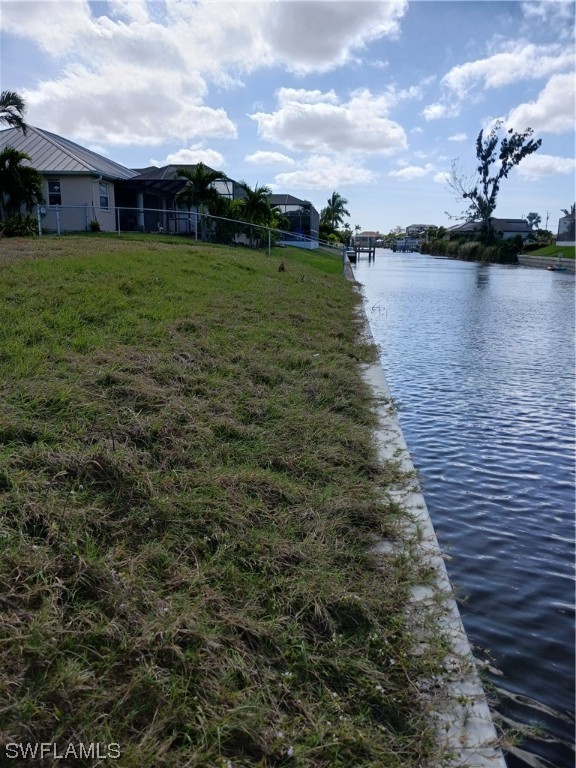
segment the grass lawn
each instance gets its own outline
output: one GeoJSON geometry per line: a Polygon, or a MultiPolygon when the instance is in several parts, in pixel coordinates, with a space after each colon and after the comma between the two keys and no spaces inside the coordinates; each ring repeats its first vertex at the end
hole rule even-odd
{"type": "Polygon", "coordinates": [[[576,248],[573,246],[569,246],[549,245],[540,249],[531,251],[525,255],[557,258],[560,253],[564,259],[574,259],[576,256],[576,248]]]}
{"type": "MultiPolygon", "coordinates": [[[[194,767],[421,768],[440,762],[425,683],[442,674],[443,640],[413,636],[406,608],[411,587],[430,579],[430,573],[411,556],[409,543],[392,555],[370,554],[375,537],[399,538],[406,516],[386,490],[403,481],[394,462],[381,466],[372,439],[373,405],[359,366],[375,357],[375,349],[357,340],[358,295],[341,276],[341,258],[286,249],[265,253],[154,238],[70,237],[2,241],[0,360],[3,405],[0,414],[0,741],[119,745],[122,768],[194,767]]],[[[41,765],[62,766],[66,761],[47,756],[41,765]]],[[[93,765],[93,759],[81,758],[74,765],[93,765]]]]}

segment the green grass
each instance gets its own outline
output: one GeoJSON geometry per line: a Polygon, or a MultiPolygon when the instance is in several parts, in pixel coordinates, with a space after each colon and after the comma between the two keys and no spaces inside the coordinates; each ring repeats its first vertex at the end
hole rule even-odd
{"type": "Polygon", "coordinates": [[[394,464],[381,466],[372,437],[375,418],[370,392],[362,381],[359,364],[374,360],[376,350],[358,340],[358,295],[340,275],[340,257],[281,249],[271,255],[157,238],[74,237],[3,241],[0,350],[3,404],[0,416],[0,666],[0,738],[8,742],[119,743],[122,768],[284,766],[315,768],[421,768],[440,760],[428,699],[419,683],[443,674],[444,641],[429,636],[426,653],[413,636],[407,608],[411,588],[432,578],[407,543],[396,554],[377,557],[369,552],[375,537],[400,539],[406,515],[386,490],[402,481],[394,464]]]}
{"type": "Polygon", "coordinates": [[[550,257],[557,258],[560,253],[564,259],[574,259],[576,256],[576,248],[573,246],[569,246],[549,245],[537,250],[531,251],[526,255],[535,256],[550,257]]]}

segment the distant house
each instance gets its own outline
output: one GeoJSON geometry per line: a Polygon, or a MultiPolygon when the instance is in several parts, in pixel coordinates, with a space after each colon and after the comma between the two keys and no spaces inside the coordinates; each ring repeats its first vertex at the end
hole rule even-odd
{"type": "Polygon", "coordinates": [[[296,246],[307,248],[317,248],[319,241],[319,214],[313,205],[308,201],[297,198],[289,194],[270,194],[269,199],[270,205],[278,208],[279,212],[288,220],[288,227],[282,236],[279,244],[296,246]]]}
{"type": "Polygon", "coordinates": [[[433,229],[437,229],[436,225],[413,224],[406,227],[406,237],[410,238],[415,239],[425,238],[429,230],[433,229]]]}
{"type": "Polygon", "coordinates": [[[30,165],[44,175],[44,196],[48,206],[68,206],[69,229],[87,230],[90,221],[97,220],[102,230],[112,230],[116,229],[115,214],[115,189],[117,183],[136,176],[135,172],[69,140],[33,126],[29,126],[25,135],[18,127],[0,131],[0,151],[9,146],[28,155],[31,159],[30,165]]]}
{"type": "Polygon", "coordinates": [[[576,244],[575,224],[576,224],[575,214],[572,213],[559,219],[558,232],[556,243],[557,245],[570,246],[575,246],[576,244]]]}
{"type": "Polygon", "coordinates": [[[373,248],[380,244],[383,240],[383,235],[377,231],[363,231],[353,237],[353,242],[356,247],[363,248],[373,248]]]}
{"type": "Polygon", "coordinates": [[[395,252],[419,252],[420,248],[421,240],[416,238],[404,237],[400,237],[392,242],[391,249],[395,252]]]}
{"type": "MultiPolygon", "coordinates": [[[[505,240],[520,235],[526,240],[531,231],[530,225],[523,219],[514,219],[494,218],[490,219],[492,229],[505,240]]],[[[450,234],[466,234],[478,231],[482,227],[480,222],[469,221],[463,224],[448,228],[447,232],[450,234]]]]}

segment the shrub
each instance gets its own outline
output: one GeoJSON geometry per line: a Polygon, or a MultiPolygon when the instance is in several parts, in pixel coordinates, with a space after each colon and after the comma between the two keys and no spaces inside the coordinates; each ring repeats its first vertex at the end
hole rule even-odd
{"type": "Polygon", "coordinates": [[[36,221],[33,216],[17,214],[17,215],[10,217],[5,220],[0,222],[0,235],[7,237],[35,236],[37,229],[36,221]]]}
{"type": "Polygon", "coordinates": [[[498,261],[499,247],[498,245],[493,245],[489,246],[484,246],[482,254],[482,260],[487,262],[491,262],[493,263],[498,261]]]}
{"type": "Polygon", "coordinates": [[[469,261],[476,260],[482,258],[484,247],[479,241],[470,241],[459,246],[458,253],[459,258],[469,261]]]}
{"type": "Polygon", "coordinates": [[[523,250],[524,243],[522,238],[519,234],[512,238],[502,241],[496,246],[497,250],[497,256],[496,261],[503,263],[512,263],[517,262],[517,254],[523,250]]]}
{"type": "Polygon", "coordinates": [[[537,242],[533,242],[531,243],[525,243],[522,249],[523,254],[524,253],[529,253],[540,249],[543,247],[542,243],[537,242]]]}
{"type": "Polygon", "coordinates": [[[97,219],[92,219],[94,220],[91,220],[89,225],[90,231],[95,232],[100,232],[101,228],[99,223],[97,219]]]}

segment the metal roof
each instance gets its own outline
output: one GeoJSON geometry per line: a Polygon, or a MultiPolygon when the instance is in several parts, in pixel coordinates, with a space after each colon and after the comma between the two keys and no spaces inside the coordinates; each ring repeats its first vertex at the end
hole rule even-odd
{"type": "Polygon", "coordinates": [[[304,207],[313,207],[309,201],[303,200],[289,194],[270,194],[269,197],[269,201],[271,205],[296,205],[304,207]]]}
{"type": "Polygon", "coordinates": [[[150,166],[145,168],[133,169],[139,180],[140,179],[150,181],[169,180],[171,181],[177,179],[176,172],[179,168],[193,169],[196,166],[190,165],[167,165],[162,167],[154,166],[150,166]]]}
{"type": "Polygon", "coordinates": [[[78,174],[100,175],[109,179],[127,179],[136,176],[136,172],[110,160],[63,137],[29,125],[25,134],[18,128],[11,128],[0,132],[0,150],[9,146],[30,156],[31,160],[30,165],[41,173],[78,174]]]}
{"type": "MultiPolygon", "coordinates": [[[[492,217],[490,220],[492,228],[497,231],[516,232],[529,232],[532,230],[525,219],[502,219],[492,217]]],[[[481,222],[470,221],[460,225],[456,225],[447,229],[448,231],[473,232],[481,227],[481,222]]]]}
{"type": "MultiPolygon", "coordinates": [[[[138,188],[159,191],[165,194],[175,194],[185,186],[186,181],[176,174],[180,169],[189,170],[196,168],[195,164],[183,164],[177,165],[172,164],[161,167],[151,166],[144,168],[134,169],[134,175],[129,179],[130,183],[123,186],[134,189],[138,188]]],[[[227,178],[214,182],[213,187],[221,194],[234,197],[238,192],[238,183],[231,178],[227,178]]],[[[209,166],[204,167],[209,171],[214,171],[209,166]]]]}
{"type": "Polygon", "coordinates": [[[286,204],[301,204],[307,202],[288,194],[270,194],[269,197],[270,203],[275,205],[286,204]]]}

